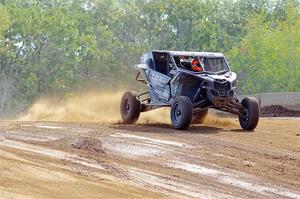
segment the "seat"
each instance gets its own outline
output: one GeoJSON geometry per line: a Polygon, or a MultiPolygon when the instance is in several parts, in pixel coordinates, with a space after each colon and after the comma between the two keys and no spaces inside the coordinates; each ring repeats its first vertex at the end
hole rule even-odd
{"type": "Polygon", "coordinates": [[[167,53],[155,52],[154,51],[153,55],[155,62],[155,70],[158,72],[162,73],[166,75],[168,75],[169,71],[169,64],[168,55],[167,53]]]}

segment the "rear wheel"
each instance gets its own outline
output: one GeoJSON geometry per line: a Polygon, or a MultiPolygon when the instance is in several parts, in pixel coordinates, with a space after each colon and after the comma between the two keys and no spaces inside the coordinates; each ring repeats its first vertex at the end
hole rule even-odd
{"type": "Polygon", "coordinates": [[[123,96],[121,102],[120,110],[121,112],[121,116],[124,123],[129,124],[135,123],[138,119],[140,114],[140,102],[136,99],[137,95],[136,92],[125,92],[123,96]]]}
{"type": "Polygon", "coordinates": [[[192,105],[191,101],[188,97],[184,96],[179,96],[177,97],[176,97],[173,104],[172,103],[171,112],[171,118],[172,124],[175,129],[184,130],[188,128],[192,120],[192,105]]]}
{"type": "Polygon", "coordinates": [[[256,99],[252,97],[247,97],[243,99],[241,103],[244,108],[245,111],[245,115],[239,117],[240,126],[245,130],[251,130],[255,129],[258,123],[259,119],[260,109],[258,103],[256,99]]]}
{"type": "Polygon", "coordinates": [[[202,124],[205,120],[208,114],[208,109],[204,109],[206,110],[203,110],[194,114],[193,116],[192,123],[195,124],[202,124]]]}

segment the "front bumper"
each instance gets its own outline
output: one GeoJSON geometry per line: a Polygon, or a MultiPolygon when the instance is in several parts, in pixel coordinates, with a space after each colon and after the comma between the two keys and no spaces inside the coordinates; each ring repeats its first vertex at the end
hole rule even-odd
{"type": "Polygon", "coordinates": [[[216,107],[222,107],[226,105],[232,101],[234,95],[234,91],[232,87],[231,82],[224,80],[216,80],[212,82],[206,88],[207,96],[209,101],[216,107]]]}

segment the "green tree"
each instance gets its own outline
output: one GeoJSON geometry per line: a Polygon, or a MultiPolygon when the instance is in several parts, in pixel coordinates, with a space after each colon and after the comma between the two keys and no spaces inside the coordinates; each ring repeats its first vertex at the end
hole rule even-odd
{"type": "Polygon", "coordinates": [[[63,95],[71,93],[75,90],[94,87],[98,89],[113,88],[134,82],[134,64],[138,63],[141,54],[153,49],[219,51],[229,55],[229,60],[233,68],[239,75],[239,92],[245,93],[256,92],[291,91],[299,91],[299,12],[299,2],[291,0],[234,0],[121,0],[21,0],[0,0],[0,114],[18,112],[30,104],[35,98],[45,95],[54,94],[63,95]]]}
{"type": "Polygon", "coordinates": [[[298,8],[291,4],[286,7],[284,20],[270,21],[268,17],[265,13],[258,14],[250,19],[248,27],[248,33],[239,46],[233,49],[230,54],[230,58],[233,69],[237,71],[240,78],[240,92],[246,93],[261,92],[275,92],[298,91],[300,86],[299,80],[300,76],[300,61],[299,57],[300,53],[300,25],[300,17],[298,8]]]}

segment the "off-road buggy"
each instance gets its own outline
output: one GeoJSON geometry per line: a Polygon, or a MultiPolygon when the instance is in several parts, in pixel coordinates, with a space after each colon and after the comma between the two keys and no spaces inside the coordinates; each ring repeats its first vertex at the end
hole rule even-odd
{"type": "Polygon", "coordinates": [[[251,97],[245,97],[241,101],[235,92],[235,87],[237,79],[236,73],[232,72],[223,54],[219,53],[199,52],[165,51],[154,51],[144,54],[141,58],[141,63],[135,66],[138,71],[136,80],[147,85],[149,91],[138,94],[135,92],[127,92],[123,95],[120,108],[123,122],[129,124],[136,122],[141,114],[139,113],[162,107],[171,107],[171,120],[174,128],[183,130],[188,128],[191,123],[202,123],[207,115],[209,108],[212,108],[238,115],[239,119],[240,125],[244,130],[252,130],[256,128],[259,120],[259,106],[256,99],[251,97]]]}

